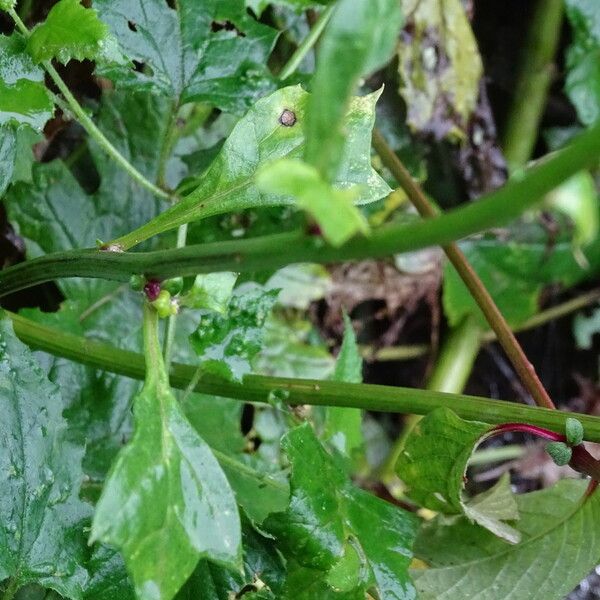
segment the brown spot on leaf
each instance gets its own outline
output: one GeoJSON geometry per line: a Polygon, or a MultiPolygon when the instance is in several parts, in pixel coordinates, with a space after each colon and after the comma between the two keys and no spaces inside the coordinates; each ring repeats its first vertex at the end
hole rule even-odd
{"type": "Polygon", "coordinates": [[[279,121],[282,125],[286,127],[290,127],[294,126],[297,120],[294,112],[288,109],[285,109],[280,116],[279,121]]]}

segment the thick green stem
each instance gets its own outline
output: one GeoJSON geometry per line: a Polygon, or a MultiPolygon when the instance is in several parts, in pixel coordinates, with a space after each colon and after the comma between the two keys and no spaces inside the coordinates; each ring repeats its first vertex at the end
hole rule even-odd
{"type": "MultiPolygon", "coordinates": [[[[70,109],[87,132],[106,153],[112,158],[128,173],[130,177],[136,181],[155,195],[163,199],[170,199],[170,195],[152,183],[129,162],[112,144],[96,126],[92,120],[86,113],[70,91],[50,61],[44,61],[42,64],[60,91],[67,102],[70,109]]],[[[21,33],[26,37],[30,35],[29,31],[14,9],[8,11],[21,33]]]]}
{"type": "MultiPolygon", "coordinates": [[[[468,380],[480,348],[480,329],[474,317],[468,316],[456,328],[452,329],[445,340],[432,373],[427,384],[427,390],[438,392],[461,394],[468,380]]],[[[395,466],[404,447],[406,439],[423,416],[412,414],[406,419],[402,433],[396,440],[386,458],[380,470],[382,480],[387,483],[395,472],[395,466]]]]}
{"type": "MultiPolygon", "coordinates": [[[[523,383],[538,406],[543,406],[547,408],[555,408],[553,403],[536,373],[535,369],[526,356],[508,324],[499,310],[493,299],[463,253],[455,243],[442,245],[443,250],[468,289],[471,295],[481,310],[523,383]]],[[[415,182],[394,151],[390,148],[380,132],[375,130],[373,136],[373,143],[376,150],[385,164],[400,184],[419,213],[426,219],[435,219],[438,213],[436,209],[429,201],[420,186],[415,182]]]]}
{"type": "Polygon", "coordinates": [[[0,296],[40,283],[62,277],[92,277],[127,282],[132,274],[144,274],[151,277],[165,278],[221,271],[247,272],[272,269],[299,262],[327,263],[347,260],[382,257],[435,245],[444,245],[489,228],[506,224],[534,205],[545,194],[570,176],[591,164],[600,156],[600,123],[581,134],[564,149],[549,156],[518,176],[511,179],[505,186],[474,203],[469,203],[438,217],[407,224],[392,224],[376,230],[368,238],[356,237],[340,248],[329,247],[321,238],[299,232],[235,241],[229,241],[147,253],[133,253],[105,252],[92,249],[52,254],[14,266],[0,273],[0,296]]]}
{"type": "Polygon", "coordinates": [[[530,158],[537,139],[539,126],[546,103],[547,94],[555,72],[554,59],[558,46],[563,13],[563,0],[538,0],[523,50],[521,65],[503,138],[503,150],[511,170],[521,168],[530,158]]]}
{"type": "MultiPolygon", "coordinates": [[[[562,433],[565,429],[567,416],[575,416],[583,424],[587,441],[600,442],[600,418],[578,413],[570,413],[484,398],[416,389],[376,385],[307,380],[250,375],[245,377],[241,384],[202,376],[195,388],[198,392],[250,402],[267,403],[273,390],[284,391],[289,405],[303,405],[342,406],[384,412],[426,414],[437,408],[447,407],[464,419],[478,420],[494,424],[510,422],[527,423],[562,433]]],[[[16,335],[25,343],[40,350],[101,369],[137,379],[145,379],[145,368],[144,357],[140,354],[119,349],[107,344],[83,338],[36,323],[20,316],[9,313],[16,335]]],[[[172,386],[179,389],[185,389],[196,371],[196,366],[175,364],[170,367],[170,381],[172,386]]]]}
{"type": "Polygon", "coordinates": [[[284,66],[279,74],[279,79],[283,81],[294,73],[306,55],[312,48],[315,44],[326,26],[335,8],[335,2],[324,9],[316,23],[311,29],[309,33],[284,66]]]}

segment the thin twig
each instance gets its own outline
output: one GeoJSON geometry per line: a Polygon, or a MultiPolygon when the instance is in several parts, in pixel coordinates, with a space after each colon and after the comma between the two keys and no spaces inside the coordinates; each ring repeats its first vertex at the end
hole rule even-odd
{"type": "MultiPolygon", "coordinates": [[[[549,408],[556,408],[536,373],[535,369],[528,359],[503,316],[489,293],[456,243],[443,246],[444,252],[469,290],[473,298],[483,313],[519,376],[538,406],[549,408]]],[[[423,218],[435,218],[439,213],[427,198],[421,188],[413,179],[396,154],[389,146],[379,131],[373,130],[373,145],[383,162],[407,194],[412,203],[423,218]]]]}

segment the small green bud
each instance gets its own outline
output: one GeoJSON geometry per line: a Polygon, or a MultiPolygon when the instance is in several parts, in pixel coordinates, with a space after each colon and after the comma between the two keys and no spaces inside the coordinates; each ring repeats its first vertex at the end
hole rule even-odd
{"type": "Polygon", "coordinates": [[[0,9],[6,11],[13,10],[16,5],[16,0],[0,0],[0,9]]]}
{"type": "Polygon", "coordinates": [[[160,318],[167,318],[176,314],[178,309],[177,303],[172,300],[171,295],[168,291],[163,289],[155,300],[151,302],[152,305],[156,310],[160,318]]]}
{"type": "Polygon", "coordinates": [[[171,295],[174,296],[178,295],[183,289],[183,277],[177,277],[162,282],[162,288],[170,292],[171,295]]]}
{"type": "Polygon", "coordinates": [[[566,434],[567,442],[569,446],[576,446],[582,443],[584,436],[584,432],[583,427],[580,421],[574,418],[569,417],[566,421],[566,434]]]}
{"type": "Polygon", "coordinates": [[[570,461],[572,456],[572,452],[571,448],[562,442],[551,442],[546,445],[546,451],[552,459],[558,466],[562,466],[567,465],[570,461]]]}
{"type": "Polygon", "coordinates": [[[131,288],[135,291],[142,291],[146,282],[146,278],[141,275],[132,275],[129,282],[131,288]]]}

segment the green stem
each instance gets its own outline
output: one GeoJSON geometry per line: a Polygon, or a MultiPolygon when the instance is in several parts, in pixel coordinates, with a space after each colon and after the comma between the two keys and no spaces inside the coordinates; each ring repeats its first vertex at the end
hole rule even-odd
{"type": "MultiPolygon", "coordinates": [[[[554,405],[532,365],[523,351],[514,334],[491,296],[457,244],[449,243],[442,246],[443,250],[482,312],[524,385],[538,406],[554,409],[554,405]]],[[[375,130],[373,134],[373,144],[382,161],[391,172],[406,192],[409,198],[424,219],[435,219],[438,213],[437,209],[431,204],[421,188],[413,179],[396,154],[389,146],[379,131],[375,130]]]]}
{"type": "Polygon", "coordinates": [[[326,26],[335,8],[335,3],[332,3],[324,9],[314,26],[310,30],[307,36],[292,55],[279,74],[279,79],[283,81],[294,73],[306,55],[315,44],[326,26]]]}
{"type": "Polygon", "coordinates": [[[469,466],[485,465],[494,462],[499,462],[509,460],[514,460],[520,458],[525,455],[527,449],[520,445],[505,445],[507,446],[494,447],[476,451],[469,460],[469,466]]]}
{"type": "Polygon", "coordinates": [[[167,379],[163,360],[161,352],[158,329],[158,315],[155,309],[151,306],[149,302],[144,301],[143,310],[143,339],[145,370],[145,378],[146,385],[152,386],[159,382],[163,382],[167,379]]]}
{"type": "MultiPolygon", "coordinates": [[[[42,64],[60,91],[67,102],[70,108],[86,131],[107,154],[117,162],[129,175],[133,179],[156,196],[168,200],[171,198],[169,194],[152,183],[130,163],[112,144],[96,126],[93,121],[87,114],[70,91],[50,61],[43,61],[42,64]]],[[[20,31],[25,38],[29,37],[30,33],[26,26],[14,9],[8,11],[20,31]]]]}
{"type": "Polygon", "coordinates": [[[272,269],[299,262],[327,263],[347,260],[383,257],[435,245],[444,245],[489,228],[506,224],[534,205],[540,198],[570,176],[591,164],[600,156],[600,123],[579,135],[564,149],[549,156],[511,180],[503,187],[476,202],[463,205],[438,217],[411,223],[387,225],[376,230],[367,238],[357,237],[340,248],[331,248],[320,238],[300,232],[233,241],[229,241],[147,253],[132,253],[105,252],[92,249],[52,254],[17,265],[0,272],[0,296],[43,282],[62,277],[93,277],[127,282],[132,274],[145,274],[151,277],[166,278],[221,271],[247,272],[272,269]]]}
{"type": "MultiPolygon", "coordinates": [[[[170,365],[173,345],[175,336],[177,321],[177,314],[168,317],[166,328],[164,343],[164,360],[167,367],[170,365]]],[[[186,243],[188,226],[185,223],[178,228],[176,247],[179,248],[185,247],[186,243]]]]}
{"type": "Polygon", "coordinates": [[[563,0],[538,0],[523,50],[521,65],[503,138],[504,153],[511,170],[522,167],[530,158],[537,139],[539,126],[547,100],[547,94],[555,72],[554,59],[559,42],[563,13],[563,0]]]}
{"type": "MultiPolygon", "coordinates": [[[[437,359],[432,373],[427,384],[427,390],[431,391],[458,394],[462,392],[468,380],[480,348],[480,329],[474,317],[468,316],[457,327],[451,330],[444,343],[437,359]]],[[[412,414],[407,418],[402,432],[393,445],[380,470],[381,480],[387,483],[394,476],[396,464],[408,437],[423,416],[412,414]]]]}
{"type": "MultiPolygon", "coordinates": [[[[285,391],[289,405],[303,405],[342,406],[384,412],[426,414],[440,407],[447,407],[464,419],[478,420],[494,424],[510,422],[528,423],[563,434],[568,416],[575,416],[583,424],[587,441],[600,442],[600,418],[589,415],[552,410],[504,401],[493,400],[477,397],[416,389],[365,384],[356,384],[328,381],[320,381],[250,375],[245,377],[241,384],[203,376],[195,387],[197,392],[236,399],[246,402],[268,403],[270,395],[275,389],[285,391]]],[[[37,349],[81,363],[136,379],[145,379],[145,363],[142,355],[61,331],[34,322],[18,315],[7,313],[13,322],[15,333],[23,342],[37,349]]],[[[184,390],[196,371],[196,366],[173,363],[170,370],[170,380],[173,387],[184,390]]]]}

